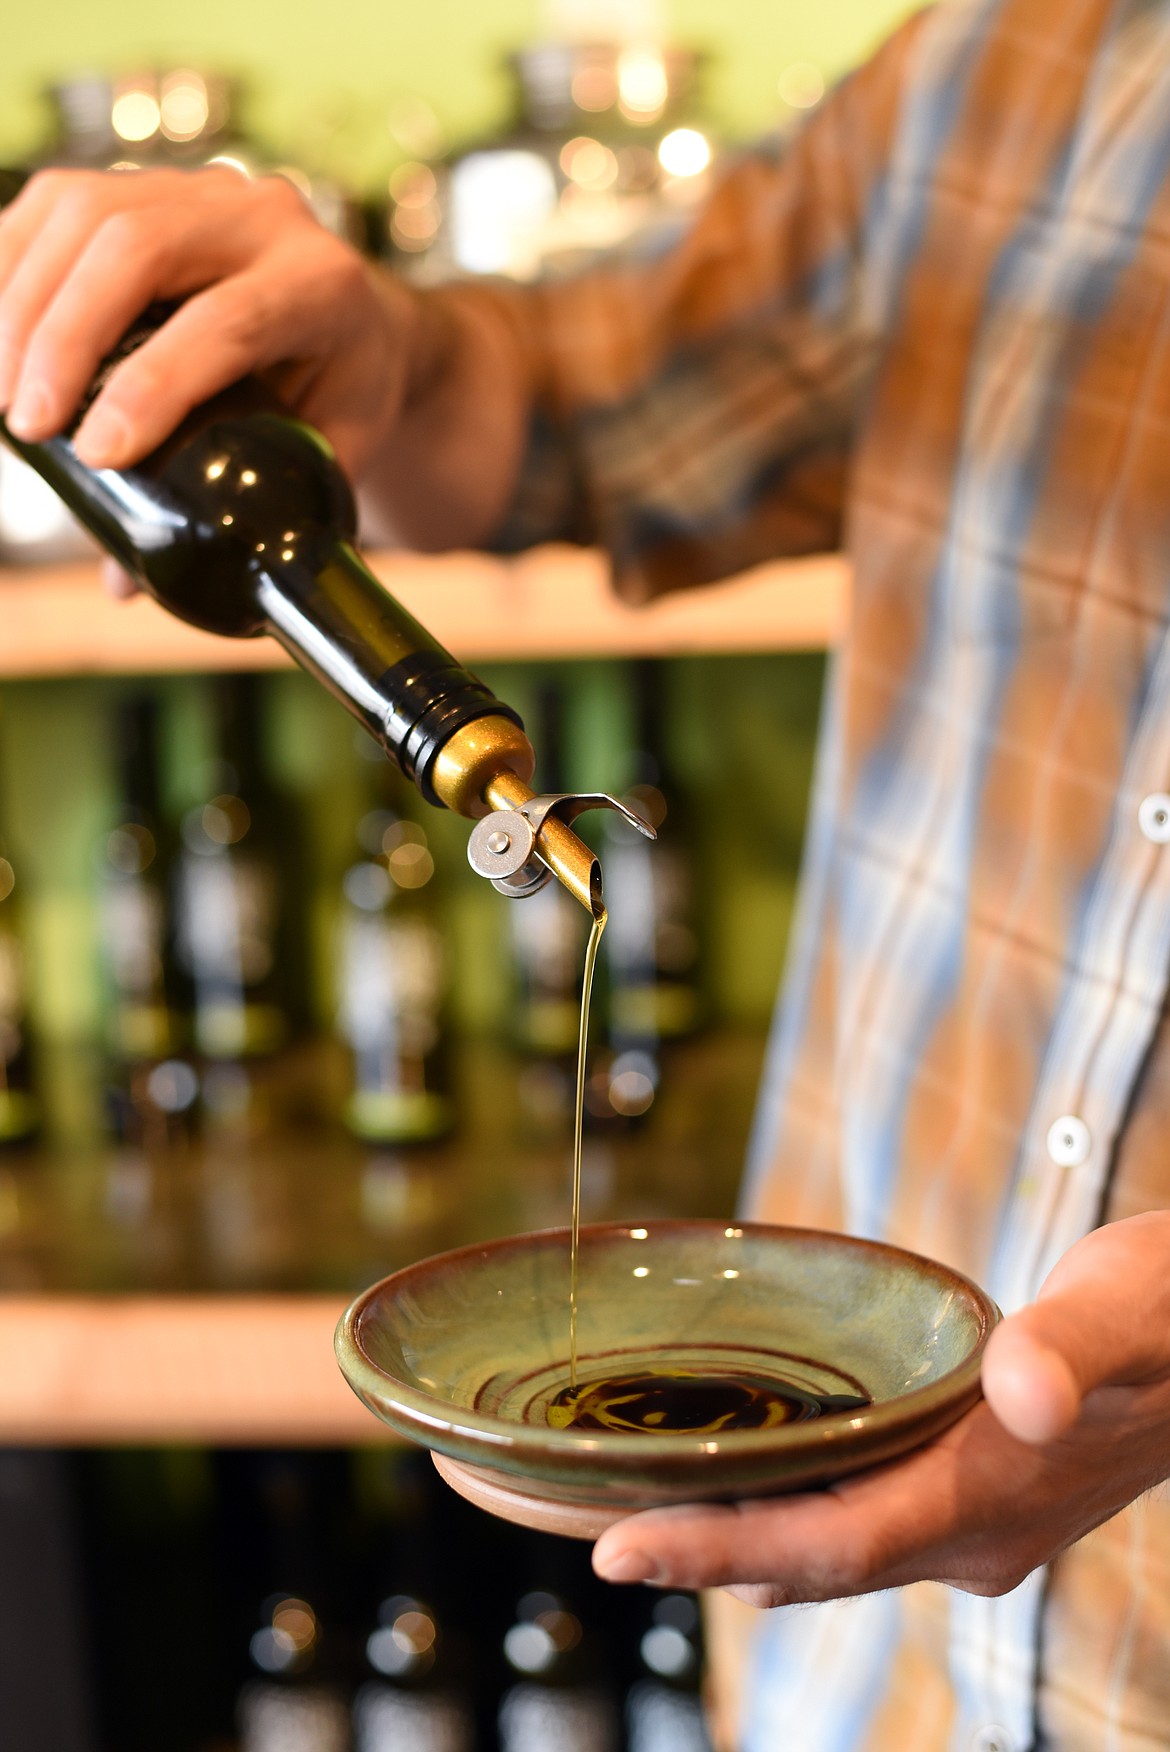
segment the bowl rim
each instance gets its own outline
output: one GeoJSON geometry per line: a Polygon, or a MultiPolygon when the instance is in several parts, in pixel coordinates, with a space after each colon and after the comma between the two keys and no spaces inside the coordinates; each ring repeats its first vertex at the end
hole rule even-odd
{"type": "Polygon", "coordinates": [[[467,1244],[432,1255],[387,1275],[359,1293],[338,1320],[334,1341],[335,1355],[345,1379],[361,1399],[398,1412],[408,1437],[438,1447],[444,1437],[459,1438],[464,1455],[469,1444],[481,1444],[498,1455],[498,1464],[555,1457],[570,1464],[631,1463],[669,1454],[684,1465],[687,1459],[797,1453],[880,1436],[965,1398],[977,1398],[982,1354],[1001,1313],[994,1301],[972,1278],[954,1268],[895,1244],[823,1229],[722,1218],[649,1218],[645,1222],[611,1221],[580,1226],[581,1245],[643,1228],[651,1236],[733,1229],[762,1240],[788,1238],[825,1243],[870,1255],[877,1253],[906,1264],[963,1293],[978,1325],[974,1344],[960,1363],[923,1387],[853,1410],[764,1430],[732,1430],[719,1436],[575,1431],[520,1423],[481,1412],[409,1386],[382,1370],[362,1348],[359,1335],[363,1316],[374,1301],[424,1269],[448,1268],[462,1259],[528,1251],[534,1243],[568,1245],[571,1232],[566,1225],[467,1244]]]}

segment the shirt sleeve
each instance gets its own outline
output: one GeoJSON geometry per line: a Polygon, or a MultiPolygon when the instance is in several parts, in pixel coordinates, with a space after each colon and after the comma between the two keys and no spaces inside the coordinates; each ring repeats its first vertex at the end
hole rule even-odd
{"type": "Polygon", "coordinates": [[[865,319],[861,282],[866,228],[885,173],[906,66],[921,22],[921,13],[832,94],[795,138],[740,155],[682,236],[649,256],[612,258],[574,279],[525,287],[483,285],[470,294],[494,301],[509,324],[526,369],[533,411],[524,463],[513,502],[492,546],[507,552],[555,539],[607,548],[619,592],[635,603],[677,586],[716,580],[772,557],[833,549],[839,542],[851,445],[877,345],[865,319]]]}

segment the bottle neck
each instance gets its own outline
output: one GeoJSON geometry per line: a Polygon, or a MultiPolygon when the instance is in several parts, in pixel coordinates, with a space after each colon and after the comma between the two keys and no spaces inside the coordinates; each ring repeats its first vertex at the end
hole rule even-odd
{"type": "Polygon", "coordinates": [[[526,746],[519,717],[448,653],[419,622],[385,592],[349,543],[317,531],[292,535],[286,544],[257,556],[254,562],[255,600],[273,637],[356,716],[433,805],[451,801],[433,782],[437,758],[458,730],[482,718],[503,719],[517,728],[519,742],[526,746]]]}

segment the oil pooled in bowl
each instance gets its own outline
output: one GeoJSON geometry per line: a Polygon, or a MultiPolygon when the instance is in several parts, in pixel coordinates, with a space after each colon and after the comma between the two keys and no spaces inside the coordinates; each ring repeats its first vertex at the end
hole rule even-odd
{"type": "Polygon", "coordinates": [[[819,1394],[797,1385],[761,1376],[661,1368],[608,1376],[562,1387],[547,1408],[547,1421],[552,1428],[617,1433],[712,1435],[734,1430],[761,1430],[859,1409],[871,1403],[869,1396],[854,1394],[819,1394]]]}

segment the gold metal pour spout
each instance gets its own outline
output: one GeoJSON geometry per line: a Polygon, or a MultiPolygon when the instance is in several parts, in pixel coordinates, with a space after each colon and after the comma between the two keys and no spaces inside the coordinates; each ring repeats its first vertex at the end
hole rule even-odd
{"type": "Polygon", "coordinates": [[[581,812],[597,807],[615,810],[644,835],[654,838],[654,830],[618,799],[602,793],[537,795],[528,783],[535,769],[535,754],[522,730],[505,718],[487,716],[460,728],[441,749],[430,777],[433,788],[442,801],[458,813],[478,820],[469,842],[468,855],[473,868],[504,893],[517,898],[530,894],[554,875],[596,919],[604,912],[602,871],[598,859],[568,824],[581,812]]]}
{"type": "MultiPolygon", "coordinates": [[[[549,812],[536,830],[532,849],[535,856],[596,919],[604,911],[602,870],[599,861],[590,849],[558,815],[549,812]]],[[[486,794],[493,810],[523,814],[524,806],[542,802],[528,785],[513,774],[506,773],[490,783],[486,794]]],[[[494,833],[502,831],[493,821],[494,833]]]]}

